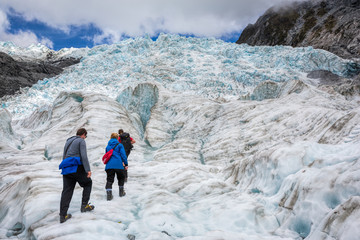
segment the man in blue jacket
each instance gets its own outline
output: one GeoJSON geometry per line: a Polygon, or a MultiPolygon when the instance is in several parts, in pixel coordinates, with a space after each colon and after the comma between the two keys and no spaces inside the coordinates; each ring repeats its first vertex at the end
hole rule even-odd
{"type": "Polygon", "coordinates": [[[90,197],[92,186],[91,174],[90,165],[88,160],[85,139],[87,136],[87,132],[85,128],[80,128],[77,132],[76,136],[68,138],[64,147],[63,160],[59,166],[59,169],[62,169],[63,179],[63,189],[61,197],[60,206],[60,223],[64,222],[71,218],[71,214],[67,214],[68,210],[76,183],[78,182],[83,189],[81,209],[81,212],[93,211],[94,206],[88,204],[90,197]]]}

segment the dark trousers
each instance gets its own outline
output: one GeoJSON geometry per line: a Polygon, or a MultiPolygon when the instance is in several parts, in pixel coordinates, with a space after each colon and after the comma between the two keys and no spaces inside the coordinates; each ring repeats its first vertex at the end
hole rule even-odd
{"type": "MultiPolygon", "coordinates": [[[[127,160],[130,154],[131,150],[127,150],[129,151],[126,151],[127,158],[127,160]]],[[[125,177],[127,180],[128,176],[128,170],[125,170],[125,177]]]]}
{"type": "Polygon", "coordinates": [[[84,168],[81,164],[78,168],[76,173],[66,174],[68,175],[63,175],[63,189],[61,197],[60,206],[60,215],[65,216],[66,216],[69,207],[73,194],[74,189],[77,182],[78,182],[81,187],[83,188],[82,199],[82,205],[87,205],[90,198],[91,191],[92,187],[92,182],[91,178],[87,178],[87,174],[84,169],[84,168]]]}
{"type": "Polygon", "coordinates": [[[114,182],[115,177],[115,173],[116,174],[118,181],[118,185],[122,187],[124,186],[125,176],[125,170],[123,169],[108,169],[106,170],[107,176],[107,182],[105,188],[106,189],[112,189],[112,186],[114,182]]]}

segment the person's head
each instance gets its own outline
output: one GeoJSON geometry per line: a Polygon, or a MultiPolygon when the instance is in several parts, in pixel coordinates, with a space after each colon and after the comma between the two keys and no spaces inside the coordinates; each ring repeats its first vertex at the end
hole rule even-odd
{"type": "Polygon", "coordinates": [[[124,133],[123,129],[119,129],[118,132],[118,133],[120,136],[123,132],[124,133]]]}
{"type": "Polygon", "coordinates": [[[111,139],[114,139],[112,138],[117,139],[119,138],[119,135],[116,133],[112,133],[111,135],[111,139]]]}
{"type": "Polygon", "coordinates": [[[79,130],[78,128],[76,135],[82,137],[84,140],[87,136],[87,132],[85,128],[80,128],[79,130]]]}

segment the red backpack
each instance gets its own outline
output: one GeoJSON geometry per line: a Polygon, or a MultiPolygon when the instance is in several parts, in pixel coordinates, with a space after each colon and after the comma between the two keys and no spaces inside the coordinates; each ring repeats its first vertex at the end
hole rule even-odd
{"type": "Polygon", "coordinates": [[[115,145],[115,147],[110,150],[103,155],[102,160],[104,164],[107,164],[111,157],[112,157],[113,151],[119,143],[115,145]]]}

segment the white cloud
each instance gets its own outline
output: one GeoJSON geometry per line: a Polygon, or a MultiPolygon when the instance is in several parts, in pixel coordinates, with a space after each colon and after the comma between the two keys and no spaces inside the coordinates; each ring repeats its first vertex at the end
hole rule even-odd
{"type": "Polygon", "coordinates": [[[94,42],[98,43],[105,39],[108,41],[119,41],[124,34],[131,37],[141,36],[145,34],[154,35],[160,32],[165,32],[185,34],[192,34],[196,36],[209,36],[220,37],[235,32],[240,32],[247,24],[255,22],[258,17],[272,5],[282,2],[290,2],[295,0],[179,0],[104,0],[100,1],[96,0],[54,0],[50,1],[38,0],[2,0],[0,4],[0,8],[7,10],[11,8],[22,15],[28,20],[32,20],[36,19],[47,24],[52,27],[68,32],[70,25],[79,25],[92,23],[103,31],[103,34],[95,37],[94,42]]]}
{"type": "Polygon", "coordinates": [[[53,42],[50,40],[46,38],[41,38],[39,39],[33,32],[29,31],[21,31],[21,30],[13,34],[14,33],[9,33],[6,31],[10,28],[10,24],[5,13],[0,9],[0,40],[3,41],[8,41],[12,42],[18,46],[25,47],[26,47],[32,44],[36,44],[40,43],[50,48],[53,48],[53,42]]]}
{"type": "Polygon", "coordinates": [[[47,46],[47,47],[52,49],[54,44],[53,43],[50,39],[46,38],[41,38],[39,42],[43,45],[47,46]]]}
{"type": "Polygon", "coordinates": [[[119,42],[121,39],[121,35],[119,32],[109,29],[103,29],[103,33],[99,35],[95,35],[93,38],[94,45],[95,44],[108,43],[112,43],[119,42]]]}

